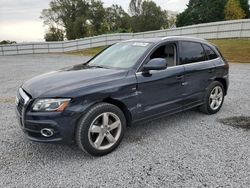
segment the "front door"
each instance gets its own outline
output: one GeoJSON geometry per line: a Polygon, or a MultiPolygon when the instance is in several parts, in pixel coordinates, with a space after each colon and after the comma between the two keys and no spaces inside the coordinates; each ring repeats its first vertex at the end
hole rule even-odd
{"type": "Polygon", "coordinates": [[[182,96],[184,89],[182,85],[184,81],[184,66],[176,66],[177,52],[176,44],[174,43],[159,46],[152,54],[148,60],[155,58],[166,58],[169,67],[165,70],[157,71],[150,71],[150,73],[144,73],[140,72],[136,74],[137,80],[138,103],[138,119],[150,118],[156,115],[162,115],[160,114],[170,113],[182,110],[182,102],[183,98],[182,96]]]}

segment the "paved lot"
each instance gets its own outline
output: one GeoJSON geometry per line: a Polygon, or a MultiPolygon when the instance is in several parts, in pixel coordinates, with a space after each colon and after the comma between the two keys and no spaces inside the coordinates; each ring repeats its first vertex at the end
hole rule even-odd
{"type": "Polygon", "coordinates": [[[250,130],[235,127],[219,123],[219,119],[235,116],[250,116],[250,64],[231,64],[230,85],[229,93],[222,109],[218,114],[212,116],[204,115],[195,110],[189,111],[151,122],[134,126],[129,128],[121,145],[116,151],[104,157],[96,158],[85,155],[74,146],[34,143],[27,140],[19,129],[14,112],[14,99],[17,87],[24,81],[36,75],[70,65],[83,62],[84,58],[60,55],[37,55],[33,56],[18,56],[0,57],[0,160],[0,187],[120,187],[238,187],[249,187],[250,183],[250,130]]]}

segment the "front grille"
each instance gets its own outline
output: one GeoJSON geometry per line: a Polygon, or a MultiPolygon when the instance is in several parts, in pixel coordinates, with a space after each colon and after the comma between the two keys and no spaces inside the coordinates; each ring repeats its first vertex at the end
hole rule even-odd
{"type": "Polygon", "coordinates": [[[22,115],[22,111],[24,107],[25,101],[24,100],[20,95],[19,93],[17,97],[19,101],[17,105],[17,109],[20,115],[22,115]]]}
{"type": "Polygon", "coordinates": [[[30,99],[28,95],[20,88],[17,95],[18,102],[17,103],[17,109],[20,115],[22,116],[22,114],[24,107],[30,99]]]}

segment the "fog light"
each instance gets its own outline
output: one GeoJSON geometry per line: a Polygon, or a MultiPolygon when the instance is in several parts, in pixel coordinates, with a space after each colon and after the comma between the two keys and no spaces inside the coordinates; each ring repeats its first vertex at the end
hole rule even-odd
{"type": "Polygon", "coordinates": [[[53,136],[54,132],[53,130],[48,128],[45,128],[41,130],[41,135],[45,137],[49,137],[53,136]]]}

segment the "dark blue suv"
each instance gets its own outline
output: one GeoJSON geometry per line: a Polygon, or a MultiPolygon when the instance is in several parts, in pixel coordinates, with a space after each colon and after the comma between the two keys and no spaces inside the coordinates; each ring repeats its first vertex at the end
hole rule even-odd
{"type": "Polygon", "coordinates": [[[197,107],[207,114],[213,114],[219,111],[223,103],[224,97],[227,93],[228,87],[228,64],[215,46],[202,39],[182,37],[168,37],[164,38],[138,39],[120,42],[106,49],[85,63],[38,76],[26,82],[19,88],[16,100],[16,110],[21,127],[30,140],[42,142],[70,142],[75,141],[81,149],[93,155],[104,155],[115,149],[121,141],[124,135],[126,127],[134,123],[152,119],[197,107]]]}

